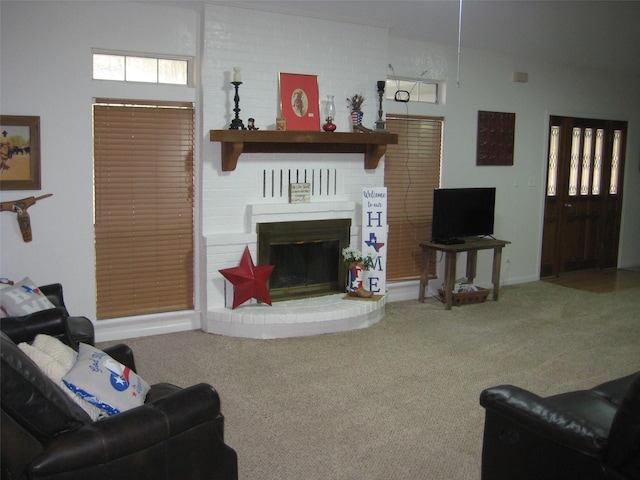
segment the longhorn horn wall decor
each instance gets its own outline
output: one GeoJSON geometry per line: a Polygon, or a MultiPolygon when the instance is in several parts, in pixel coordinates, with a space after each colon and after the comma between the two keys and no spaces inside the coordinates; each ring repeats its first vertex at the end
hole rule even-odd
{"type": "Polygon", "coordinates": [[[30,218],[27,209],[38,201],[45,198],[51,197],[54,194],[46,194],[38,197],[28,197],[23,199],[3,202],[0,203],[0,211],[11,211],[16,213],[18,223],[24,242],[32,242],[32,234],[30,218]]]}

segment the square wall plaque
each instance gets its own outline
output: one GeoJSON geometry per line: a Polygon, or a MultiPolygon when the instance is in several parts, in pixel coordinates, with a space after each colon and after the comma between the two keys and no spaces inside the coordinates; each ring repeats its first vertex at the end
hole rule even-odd
{"type": "Polygon", "coordinates": [[[512,166],[514,153],[515,113],[504,113],[498,112],[478,111],[477,155],[477,166],[512,166]]]}

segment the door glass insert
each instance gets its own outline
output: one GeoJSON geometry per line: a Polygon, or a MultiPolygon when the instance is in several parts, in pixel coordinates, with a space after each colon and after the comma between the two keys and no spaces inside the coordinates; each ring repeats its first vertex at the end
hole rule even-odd
{"type": "Polygon", "coordinates": [[[596,132],[595,146],[593,175],[592,194],[595,195],[601,195],[602,162],[603,158],[604,133],[604,129],[597,129],[596,132]]]}
{"type": "Polygon", "coordinates": [[[614,130],[613,141],[612,155],[611,168],[611,176],[609,192],[611,194],[618,194],[618,183],[619,167],[621,150],[622,130],[614,130]]]}
{"type": "Polygon", "coordinates": [[[592,169],[592,155],[593,133],[593,128],[586,128],[584,134],[583,156],[582,161],[582,175],[580,185],[580,195],[589,195],[590,178],[592,169]]]}
{"type": "Polygon", "coordinates": [[[547,194],[549,196],[555,196],[557,193],[557,177],[558,157],[560,133],[560,126],[552,126],[550,134],[550,142],[548,164],[547,194]]]}
{"type": "Polygon", "coordinates": [[[569,184],[569,191],[568,189],[569,196],[576,196],[578,192],[578,183],[580,164],[580,146],[582,134],[582,130],[575,126],[572,131],[572,141],[570,159],[569,184]]]}

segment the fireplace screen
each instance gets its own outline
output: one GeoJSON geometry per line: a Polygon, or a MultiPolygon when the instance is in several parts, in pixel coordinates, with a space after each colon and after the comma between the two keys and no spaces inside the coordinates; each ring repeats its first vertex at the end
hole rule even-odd
{"type": "Polygon", "coordinates": [[[273,301],[329,294],[344,291],[346,272],[340,252],[349,245],[351,221],[345,220],[332,220],[262,223],[257,225],[258,241],[258,265],[274,265],[275,267],[269,281],[270,295],[273,301]]]}

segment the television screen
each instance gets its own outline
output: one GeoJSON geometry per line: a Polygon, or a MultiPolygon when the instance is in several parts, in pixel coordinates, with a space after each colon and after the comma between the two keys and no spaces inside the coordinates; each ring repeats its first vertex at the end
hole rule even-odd
{"type": "Polygon", "coordinates": [[[461,238],[475,236],[487,236],[493,234],[496,189],[492,187],[486,188],[447,188],[434,190],[433,203],[432,242],[446,244],[454,243],[462,243],[461,238]]]}

